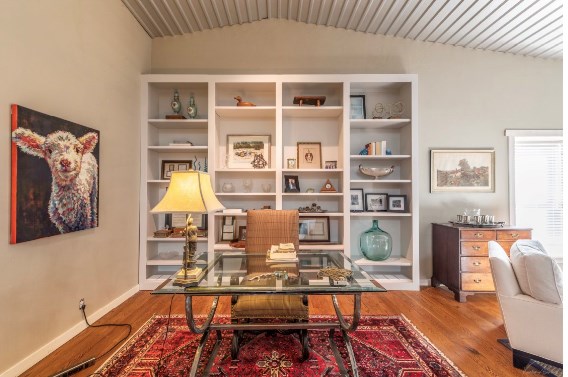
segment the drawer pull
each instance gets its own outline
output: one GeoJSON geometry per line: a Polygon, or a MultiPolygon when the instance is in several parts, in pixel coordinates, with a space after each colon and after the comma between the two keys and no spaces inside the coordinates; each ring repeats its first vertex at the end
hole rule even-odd
{"type": "Polygon", "coordinates": [[[483,237],[483,233],[476,233],[475,232],[474,237],[478,238],[482,238],[483,237]]]}
{"type": "Polygon", "coordinates": [[[474,279],[473,281],[476,283],[481,283],[481,279],[474,279]]]}
{"type": "Polygon", "coordinates": [[[518,238],[520,236],[519,233],[511,233],[511,237],[514,238],[518,238]]]}
{"type": "Polygon", "coordinates": [[[471,247],[473,248],[471,249],[478,251],[482,248],[481,247],[476,245],[471,247]]]}
{"type": "Polygon", "coordinates": [[[480,263],[482,262],[477,261],[473,262],[473,265],[475,266],[479,266],[482,264],[480,263]]]}

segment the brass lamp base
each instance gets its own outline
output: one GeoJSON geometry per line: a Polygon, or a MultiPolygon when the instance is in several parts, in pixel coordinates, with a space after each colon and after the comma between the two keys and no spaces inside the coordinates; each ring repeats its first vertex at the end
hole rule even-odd
{"type": "Polygon", "coordinates": [[[202,276],[202,268],[196,267],[192,269],[187,271],[187,275],[183,268],[175,274],[175,278],[173,284],[175,286],[189,287],[193,286],[197,286],[202,276]]]}

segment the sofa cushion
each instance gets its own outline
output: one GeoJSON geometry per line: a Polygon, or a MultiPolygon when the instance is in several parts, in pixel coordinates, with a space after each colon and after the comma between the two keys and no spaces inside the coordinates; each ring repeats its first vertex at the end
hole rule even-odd
{"type": "Polygon", "coordinates": [[[515,242],[511,248],[510,253],[511,262],[521,290],[525,294],[542,301],[557,304],[561,304],[563,291],[562,272],[555,260],[548,255],[540,242],[533,240],[520,240],[515,242]]]}

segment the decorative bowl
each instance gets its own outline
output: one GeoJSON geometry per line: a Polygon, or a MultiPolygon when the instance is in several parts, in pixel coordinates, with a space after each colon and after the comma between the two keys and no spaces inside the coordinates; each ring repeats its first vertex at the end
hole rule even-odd
{"type": "Polygon", "coordinates": [[[381,177],[386,176],[394,172],[394,165],[389,168],[374,168],[364,167],[360,164],[359,167],[360,172],[366,175],[374,177],[374,179],[378,179],[378,177],[381,177]]]}

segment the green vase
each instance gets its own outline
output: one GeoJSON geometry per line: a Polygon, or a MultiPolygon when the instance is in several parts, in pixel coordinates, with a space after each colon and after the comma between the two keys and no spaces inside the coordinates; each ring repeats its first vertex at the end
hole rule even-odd
{"type": "Polygon", "coordinates": [[[392,236],[378,227],[378,220],[373,220],[371,228],[361,234],[360,239],[360,247],[361,251],[366,258],[373,261],[384,261],[390,257],[392,250],[392,236]]]}

